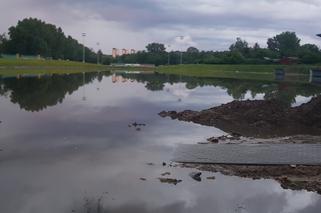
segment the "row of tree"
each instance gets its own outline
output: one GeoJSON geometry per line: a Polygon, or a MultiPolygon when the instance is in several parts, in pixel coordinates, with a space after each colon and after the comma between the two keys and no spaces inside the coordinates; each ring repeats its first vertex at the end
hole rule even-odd
{"type": "MultiPolygon", "coordinates": [[[[138,52],[134,54],[120,56],[114,59],[110,56],[104,55],[100,50],[97,54],[91,48],[85,47],[86,55],[86,61],[91,62],[96,62],[98,53],[100,60],[103,64],[116,63],[130,63],[153,64],[157,65],[186,63],[187,64],[195,64],[199,63],[210,64],[240,64],[244,63],[251,64],[257,64],[274,63],[279,59],[290,57],[297,57],[299,62],[312,64],[321,62],[321,50],[315,44],[307,44],[301,45],[301,41],[294,32],[284,32],[276,36],[267,40],[267,48],[261,48],[257,43],[251,47],[247,41],[237,38],[235,43],[231,45],[228,51],[200,51],[194,47],[190,47],[185,51],[181,52],[177,51],[166,52],[165,44],[155,43],[151,43],[146,46],[146,50],[138,52]]],[[[28,18],[18,22],[16,26],[9,27],[8,36],[4,34],[0,35],[0,53],[30,55],[40,55],[47,58],[81,61],[82,59],[83,45],[73,38],[64,34],[61,28],[34,18],[28,18]]]]}
{"type": "Polygon", "coordinates": [[[289,58],[296,58],[298,62],[310,64],[321,62],[321,51],[318,46],[311,44],[300,45],[301,41],[297,36],[295,32],[284,32],[276,36],[267,40],[267,48],[261,48],[257,42],[252,46],[249,45],[247,41],[237,38],[235,43],[230,46],[228,51],[200,51],[194,47],[190,47],[185,51],[181,52],[177,51],[167,52],[164,44],[158,43],[151,43],[146,46],[147,51],[140,51],[133,55],[124,55],[117,58],[112,62],[135,63],[133,62],[144,63],[149,63],[158,65],[167,64],[177,64],[181,63],[190,64],[195,64],[199,63],[208,64],[257,64],[274,63],[279,62],[280,59],[289,58]]]}
{"type": "MultiPolygon", "coordinates": [[[[0,53],[12,54],[31,55],[41,55],[42,57],[56,59],[61,59],[77,61],[81,61],[83,53],[83,45],[81,44],[75,39],[70,36],[66,36],[60,27],[58,28],[54,25],[46,23],[38,19],[32,18],[28,18],[18,22],[16,26],[10,27],[8,31],[8,37],[4,34],[0,35],[0,53]]],[[[92,49],[85,47],[86,57],[86,61],[91,62],[97,62],[97,53],[101,58],[102,52],[95,53],[92,49]]]]}

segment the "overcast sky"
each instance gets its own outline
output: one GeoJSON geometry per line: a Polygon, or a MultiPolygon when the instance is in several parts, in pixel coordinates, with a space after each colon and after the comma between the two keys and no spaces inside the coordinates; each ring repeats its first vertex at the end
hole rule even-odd
{"type": "Polygon", "coordinates": [[[61,27],[66,34],[80,40],[82,31],[87,33],[86,45],[97,49],[96,43],[100,42],[100,48],[106,53],[110,53],[112,48],[133,48],[139,50],[144,49],[147,43],[154,42],[159,42],[170,45],[172,50],[185,49],[189,46],[195,46],[200,49],[209,50],[225,50],[238,37],[245,39],[252,45],[256,42],[265,47],[267,38],[284,31],[296,31],[303,43],[313,43],[321,46],[321,40],[314,35],[321,32],[321,0],[1,0],[0,7],[0,32],[7,32],[8,27],[15,25],[17,21],[27,17],[36,17],[61,27]],[[184,39],[176,38],[176,36],[185,36],[184,39]]]}

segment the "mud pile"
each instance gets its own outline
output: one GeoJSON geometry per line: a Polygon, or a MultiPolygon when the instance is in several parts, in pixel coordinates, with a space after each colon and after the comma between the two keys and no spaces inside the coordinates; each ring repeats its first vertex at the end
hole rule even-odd
{"type": "Polygon", "coordinates": [[[235,101],[216,107],[201,111],[196,111],[186,110],[181,112],[171,111],[164,111],[158,114],[163,117],[170,117],[173,119],[192,122],[209,126],[214,126],[230,134],[239,134],[246,137],[252,137],[269,138],[293,135],[321,135],[321,96],[312,98],[310,102],[297,107],[284,108],[282,104],[275,100],[257,100],[235,101]]]}
{"type": "Polygon", "coordinates": [[[197,169],[201,171],[218,172],[230,176],[236,176],[255,179],[273,179],[279,182],[282,188],[286,189],[297,190],[305,190],[321,194],[321,166],[294,166],[296,165],[288,166],[262,166],[228,165],[202,164],[181,164],[182,167],[189,168],[193,168],[197,169]]]}

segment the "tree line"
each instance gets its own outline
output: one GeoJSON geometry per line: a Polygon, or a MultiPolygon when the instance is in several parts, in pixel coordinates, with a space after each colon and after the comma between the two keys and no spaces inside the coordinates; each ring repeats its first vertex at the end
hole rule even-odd
{"type": "MultiPolygon", "coordinates": [[[[146,50],[140,51],[134,54],[124,55],[113,58],[109,55],[105,55],[100,51],[96,53],[90,48],[85,47],[86,55],[86,61],[95,63],[97,61],[97,53],[100,60],[103,64],[118,63],[133,63],[163,65],[168,64],[178,64],[182,63],[187,64],[257,64],[276,63],[285,58],[297,59],[297,63],[312,64],[321,62],[321,51],[318,46],[311,44],[305,44],[301,45],[301,41],[298,37],[295,32],[284,32],[271,38],[267,38],[267,47],[263,48],[257,43],[252,46],[246,41],[238,37],[235,42],[229,46],[229,50],[225,51],[201,51],[195,47],[190,47],[183,51],[167,51],[164,44],[158,43],[151,43],[146,46],[146,50]]],[[[60,27],[45,22],[35,18],[27,18],[18,22],[16,26],[9,27],[8,34],[0,34],[0,53],[30,55],[40,55],[46,58],[80,61],[82,60],[83,45],[70,36],[66,36],[60,27]]]]}
{"type": "Polygon", "coordinates": [[[284,32],[267,40],[267,48],[262,48],[257,42],[251,47],[248,42],[239,38],[236,39],[235,43],[231,44],[228,51],[201,51],[194,47],[190,47],[185,51],[174,51],[166,52],[165,44],[157,43],[151,43],[146,46],[146,51],[139,51],[135,54],[131,55],[126,55],[120,56],[113,60],[113,62],[134,63],[147,63],[159,65],[172,64],[178,64],[182,63],[187,64],[256,64],[279,63],[283,60],[289,58],[297,63],[311,64],[320,63],[321,61],[321,50],[314,44],[305,44],[301,45],[301,39],[297,36],[295,32],[284,32]]]}
{"type": "MultiPolygon", "coordinates": [[[[0,53],[10,54],[31,55],[39,55],[45,58],[59,59],[77,61],[82,61],[83,49],[83,44],[81,44],[75,39],[70,36],[66,36],[60,27],[50,24],[35,18],[27,18],[18,22],[16,26],[13,26],[8,29],[8,35],[4,34],[0,35],[0,53]]],[[[102,52],[95,53],[92,49],[85,47],[86,57],[87,62],[97,62],[97,53],[102,58],[102,52]]]]}

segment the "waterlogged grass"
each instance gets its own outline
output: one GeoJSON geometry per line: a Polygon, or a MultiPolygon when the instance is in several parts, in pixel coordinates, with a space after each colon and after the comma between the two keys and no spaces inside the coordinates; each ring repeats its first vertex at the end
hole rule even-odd
{"type": "Polygon", "coordinates": [[[74,73],[85,72],[108,71],[118,70],[135,71],[154,71],[153,68],[128,67],[124,68],[125,67],[114,67],[103,65],[70,61],[60,60],[35,60],[13,59],[0,59],[0,75],[5,76],[10,76],[28,74],[57,74],[74,73]]]}
{"type": "Polygon", "coordinates": [[[271,80],[275,79],[275,74],[274,76],[275,69],[281,68],[285,69],[286,73],[293,75],[308,75],[310,70],[311,69],[320,67],[321,66],[299,65],[293,65],[289,66],[283,65],[176,65],[172,66],[161,66],[157,68],[157,72],[167,74],[175,74],[188,76],[201,77],[210,77],[233,78],[242,79],[265,80],[271,80]]]}

